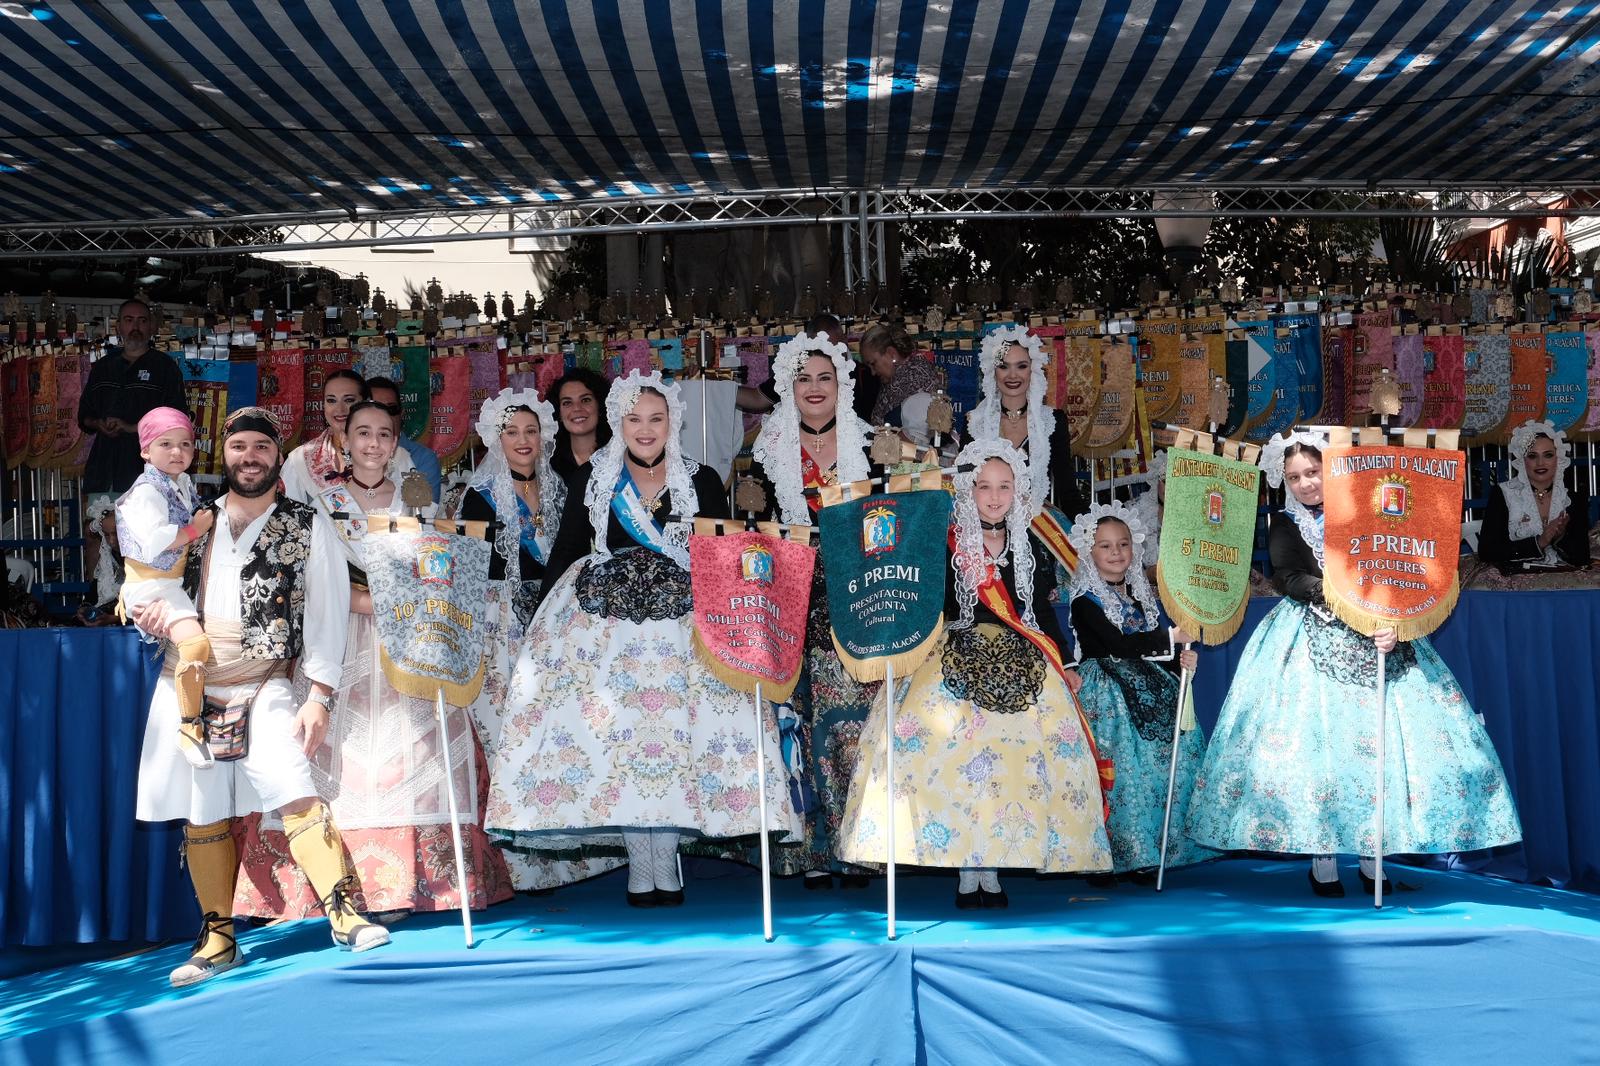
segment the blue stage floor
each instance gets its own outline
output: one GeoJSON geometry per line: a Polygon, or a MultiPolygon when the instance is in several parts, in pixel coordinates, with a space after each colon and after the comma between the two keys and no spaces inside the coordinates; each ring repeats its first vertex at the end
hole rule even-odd
{"type": "Polygon", "coordinates": [[[187,955],[187,944],[12,978],[0,985],[0,1063],[220,1062],[230,1066],[284,1062],[509,1063],[783,1062],[916,1063],[1032,1062],[1159,1063],[1574,1062],[1600,1060],[1600,898],[1452,873],[1392,868],[1421,891],[1394,894],[1380,913],[1359,893],[1354,869],[1344,871],[1349,898],[1325,902],[1309,894],[1304,864],[1238,859],[1172,874],[1165,893],[1127,885],[1101,892],[1076,879],[1006,878],[1010,910],[959,912],[953,908],[953,876],[902,876],[898,941],[884,941],[882,882],[865,891],[805,892],[797,880],[774,884],[775,944],[761,941],[758,880],[741,872],[716,880],[690,880],[688,904],[675,912],[627,909],[620,874],[476,914],[478,947],[464,951],[457,915],[416,916],[394,927],[394,944],[358,957],[332,950],[321,920],[246,931],[247,965],[186,994],[168,990],[165,974],[187,955]]]}

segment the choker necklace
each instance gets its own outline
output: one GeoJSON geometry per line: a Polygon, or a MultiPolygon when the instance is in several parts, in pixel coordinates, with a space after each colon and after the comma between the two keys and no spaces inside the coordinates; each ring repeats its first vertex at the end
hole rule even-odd
{"type": "Polygon", "coordinates": [[[1532,490],[1535,498],[1540,500],[1548,498],[1553,490],[1549,488],[1541,490],[1536,488],[1532,490]]]}
{"type": "Polygon", "coordinates": [[[822,437],[835,428],[837,421],[837,415],[820,428],[813,428],[801,421],[800,428],[813,437],[813,451],[820,450],[823,442],[822,437]]]}
{"type": "Polygon", "coordinates": [[[1002,412],[1005,418],[1012,421],[1020,421],[1027,415],[1027,406],[1017,411],[1006,410],[1002,404],[1002,412]]]}
{"type": "Polygon", "coordinates": [[[368,485],[360,481],[355,475],[353,466],[347,474],[347,480],[364,490],[366,496],[369,501],[373,499],[386,480],[384,477],[380,476],[380,480],[376,484],[368,485]]]}
{"type": "Polygon", "coordinates": [[[996,523],[989,522],[980,518],[980,525],[984,531],[1004,531],[1007,527],[1007,523],[1003,521],[996,523]]]}
{"type": "Polygon", "coordinates": [[[537,481],[537,472],[528,475],[524,475],[515,470],[507,467],[511,477],[515,482],[526,483],[531,483],[537,481]]]}
{"type": "Polygon", "coordinates": [[[652,469],[662,464],[665,459],[665,449],[658,455],[654,461],[645,461],[636,456],[631,450],[626,450],[627,458],[637,465],[646,469],[652,469]]]}

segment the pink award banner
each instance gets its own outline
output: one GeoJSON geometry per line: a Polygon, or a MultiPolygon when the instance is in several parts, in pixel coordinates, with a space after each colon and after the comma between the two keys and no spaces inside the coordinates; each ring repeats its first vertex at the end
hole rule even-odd
{"type": "Polygon", "coordinates": [[[1357,316],[1356,343],[1348,363],[1349,385],[1346,395],[1347,413],[1351,419],[1364,418],[1371,410],[1371,385],[1379,369],[1395,370],[1392,329],[1392,311],[1385,307],[1381,310],[1361,313],[1357,316]]]}
{"type": "Polygon", "coordinates": [[[694,643],[697,653],[715,675],[732,688],[753,692],[758,684],[763,685],[763,697],[774,702],[788,699],[798,679],[804,652],[809,603],[816,549],[769,533],[754,531],[706,536],[699,531],[716,523],[699,523],[689,543],[694,623],[694,643]]]}
{"type": "Polygon", "coordinates": [[[76,416],[89,366],[88,356],[75,350],[65,350],[55,356],[56,399],[57,405],[56,438],[53,450],[55,465],[74,477],[86,457],[83,445],[85,436],[78,425],[76,416]]]}
{"type": "Polygon", "coordinates": [[[1459,333],[1425,336],[1424,341],[1424,371],[1423,402],[1419,420],[1414,424],[1424,428],[1442,429],[1447,428],[1460,429],[1465,415],[1465,338],[1459,333]]]}
{"type": "Polygon", "coordinates": [[[42,469],[53,465],[56,434],[57,410],[54,355],[46,351],[29,357],[30,417],[30,439],[26,461],[31,466],[42,469]]]}
{"type": "Polygon", "coordinates": [[[1401,393],[1401,408],[1397,421],[1400,426],[1409,427],[1417,425],[1424,404],[1425,378],[1424,335],[1416,332],[1406,332],[1392,338],[1392,348],[1395,374],[1401,393]]]}

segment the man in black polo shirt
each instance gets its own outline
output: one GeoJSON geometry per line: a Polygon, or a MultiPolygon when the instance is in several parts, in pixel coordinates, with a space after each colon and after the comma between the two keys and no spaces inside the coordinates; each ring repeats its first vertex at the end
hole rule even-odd
{"type": "Polygon", "coordinates": [[[123,347],[107,346],[107,354],[93,365],[78,408],[78,423],[84,431],[95,435],[84,473],[83,490],[87,498],[108,494],[114,499],[127,490],[143,471],[136,425],[141,417],[154,408],[164,406],[187,411],[181,369],[171,357],[150,347],[152,321],[149,307],[140,299],[129,299],[120,307],[117,332],[123,347]]]}
{"type": "MultiPolygon", "coordinates": [[[[112,506],[144,470],[136,431],[139,419],[153,408],[165,406],[188,411],[180,367],[171,357],[150,347],[153,324],[148,304],[137,298],[126,300],[120,307],[116,331],[123,347],[108,345],[106,354],[93,365],[79,403],[78,422],[83,431],[95,435],[81,482],[87,514],[95,514],[112,506]]],[[[93,574],[99,555],[100,539],[85,535],[86,570],[93,574]]]]}

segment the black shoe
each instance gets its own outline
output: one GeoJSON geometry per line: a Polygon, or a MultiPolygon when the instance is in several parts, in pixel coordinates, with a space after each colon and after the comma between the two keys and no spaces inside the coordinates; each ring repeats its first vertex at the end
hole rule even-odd
{"type": "Polygon", "coordinates": [[[804,886],[807,891],[816,891],[829,890],[833,887],[832,876],[826,873],[819,876],[808,873],[803,876],[804,886]]]}
{"type": "Polygon", "coordinates": [[[525,890],[522,893],[531,897],[547,897],[553,895],[555,891],[555,887],[548,887],[546,888],[537,888],[525,890]]]}
{"type": "Polygon", "coordinates": [[[1323,898],[1344,898],[1346,894],[1342,883],[1337,879],[1331,882],[1324,882],[1318,881],[1309,869],[1307,875],[1315,894],[1323,898]]]}
{"type": "Polygon", "coordinates": [[[1106,889],[1115,888],[1118,882],[1116,876],[1110,873],[1096,873],[1086,875],[1085,880],[1091,886],[1098,889],[1106,889]]]}
{"type": "Polygon", "coordinates": [[[844,873],[838,875],[841,889],[867,889],[870,885],[870,878],[863,874],[844,873]]]}
{"type": "Polygon", "coordinates": [[[681,906],[686,898],[683,890],[680,886],[680,889],[674,890],[655,889],[653,893],[655,907],[674,907],[681,906]]]}
{"type": "Polygon", "coordinates": [[[628,905],[637,908],[653,908],[658,905],[657,892],[654,889],[642,892],[628,891],[626,895],[628,905]]]}
{"type": "Polygon", "coordinates": [[[1004,889],[994,892],[980,889],[981,904],[983,909],[1007,909],[1009,905],[1009,899],[1004,889]]]}
{"type": "Polygon", "coordinates": [[[978,889],[970,892],[957,892],[955,899],[956,908],[960,910],[982,909],[986,904],[985,898],[987,894],[978,889]]]}

